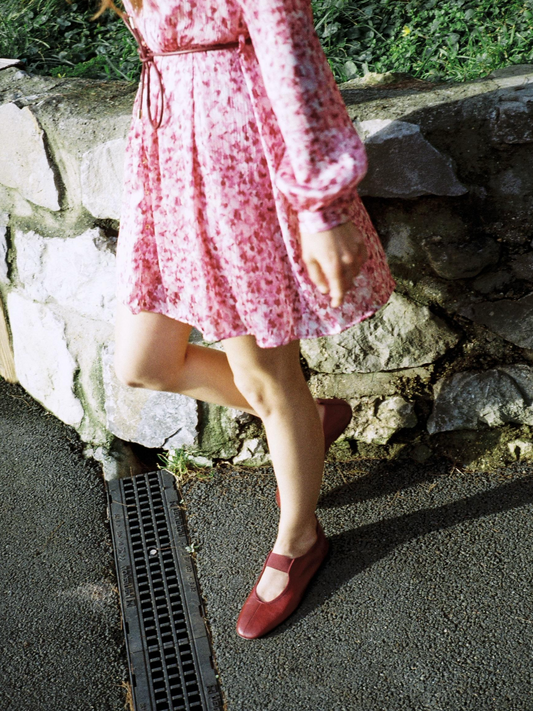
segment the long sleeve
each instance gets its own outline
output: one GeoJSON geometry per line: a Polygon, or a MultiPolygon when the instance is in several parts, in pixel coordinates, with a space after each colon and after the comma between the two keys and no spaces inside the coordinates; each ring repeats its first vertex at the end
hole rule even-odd
{"type": "Polygon", "coordinates": [[[254,47],[265,89],[284,141],[284,148],[281,159],[276,167],[275,184],[298,213],[300,229],[305,232],[319,232],[343,223],[349,219],[348,209],[353,200],[356,186],[366,174],[367,162],[365,149],[351,121],[314,28],[310,0],[238,0],[254,47]]]}

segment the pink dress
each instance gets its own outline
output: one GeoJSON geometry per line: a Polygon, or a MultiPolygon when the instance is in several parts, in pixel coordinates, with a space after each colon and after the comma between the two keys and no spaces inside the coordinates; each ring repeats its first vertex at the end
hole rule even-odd
{"type": "MultiPolygon", "coordinates": [[[[313,26],[310,0],[146,0],[137,15],[128,0],[123,3],[152,52],[166,52],[194,46],[240,41],[240,47],[154,58],[162,79],[164,114],[159,129],[149,122],[145,93],[137,92],[126,150],[123,204],[117,250],[117,297],[134,312],[157,312],[197,327],[208,342],[251,333],[260,347],[276,347],[294,340],[336,334],[368,317],[386,303],[394,286],[380,241],[355,188],[366,172],[366,152],[351,122],[313,26]],[[299,231],[315,233],[343,223],[351,219],[365,234],[370,258],[340,307],[334,309],[309,278],[300,254],[299,231]]],[[[162,98],[152,68],[150,94],[152,115],[162,98]]]]}

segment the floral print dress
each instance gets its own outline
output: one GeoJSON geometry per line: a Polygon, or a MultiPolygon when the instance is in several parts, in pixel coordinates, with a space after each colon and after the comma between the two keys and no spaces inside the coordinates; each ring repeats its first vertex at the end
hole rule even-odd
{"type": "Polygon", "coordinates": [[[335,334],[374,314],[388,299],[394,286],[379,239],[355,188],[366,172],[366,152],[351,122],[314,29],[310,0],[145,0],[139,13],[125,0],[126,11],[154,54],[205,45],[240,42],[237,47],[153,58],[162,81],[151,80],[149,91],[137,92],[126,149],[123,203],[117,250],[117,298],[134,312],[156,312],[195,326],[209,342],[251,333],[263,348],[285,345],[293,340],[335,334]],[[309,278],[301,256],[299,232],[315,233],[341,224],[351,219],[365,234],[369,258],[341,306],[334,309],[309,278]],[[148,114],[163,102],[163,119],[158,129],[153,126],[148,114]]]}

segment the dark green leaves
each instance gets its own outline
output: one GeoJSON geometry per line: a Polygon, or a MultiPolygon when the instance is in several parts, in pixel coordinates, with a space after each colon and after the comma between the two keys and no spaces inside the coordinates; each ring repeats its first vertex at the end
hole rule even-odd
{"type": "MultiPolygon", "coordinates": [[[[342,81],[369,71],[381,72],[392,71],[407,72],[418,78],[448,80],[466,80],[484,75],[501,66],[519,63],[533,63],[533,0],[312,0],[316,30],[337,80],[342,81]]],[[[0,0],[0,56],[24,58],[30,71],[38,73],[136,80],[141,72],[135,42],[115,13],[107,12],[95,21],[89,21],[99,4],[96,0],[80,0],[70,3],[65,0],[0,0]]]]}
{"type": "Polygon", "coordinates": [[[396,71],[407,72],[418,78],[449,80],[466,80],[484,75],[498,67],[513,63],[533,63],[533,0],[508,0],[504,3],[488,0],[311,0],[318,34],[337,79],[341,81],[351,77],[354,65],[361,76],[368,65],[368,70],[377,72],[396,71]]]}

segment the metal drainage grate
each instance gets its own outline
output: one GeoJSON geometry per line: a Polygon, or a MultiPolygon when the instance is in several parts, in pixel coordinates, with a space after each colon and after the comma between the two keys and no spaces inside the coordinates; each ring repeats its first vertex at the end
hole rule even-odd
{"type": "Polygon", "coordinates": [[[216,678],[192,561],[186,549],[187,543],[185,523],[173,477],[166,469],[124,479],[108,481],[109,515],[113,539],[134,705],[136,711],[213,711],[222,709],[222,702],[216,678]]]}

